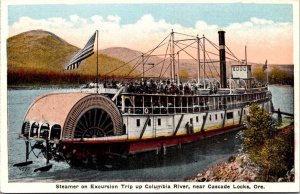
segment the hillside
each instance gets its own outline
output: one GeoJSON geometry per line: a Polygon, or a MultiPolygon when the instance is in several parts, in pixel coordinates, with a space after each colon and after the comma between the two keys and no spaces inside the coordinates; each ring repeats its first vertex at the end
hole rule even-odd
{"type": "Polygon", "coordinates": [[[32,69],[46,71],[63,71],[63,66],[68,60],[79,49],[76,47],[71,45],[62,39],[55,35],[49,32],[41,30],[32,30],[34,31],[25,32],[12,37],[7,40],[8,70],[21,68],[24,69],[32,69]]]}
{"type": "MultiPolygon", "coordinates": [[[[28,31],[9,38],[7,41],[8,71],[11,72],[22,71],[24,74],[32,71],[42,73],[48,72],[66,74],[64,67],[72,57],[79,49],[54,34],[53,33],[41,30],[35,30],[31,31],[28,31]]],[[[99,73],[102,75],[124,64],[121,60],[103,54],[99,54],[99,73]]],[[[95,54],[82,62],[79,69],[71,71],[69,72],[76,74],[94,76],[96,71],[96,56],[95,54]]],[[[121,70],[114,72],[114,76],[122,76],[127,74],[131,65],[127,65],[121,70]]],[[[133,74],[137,74],[136,70],[133,74]]]]}
{"type": "MultiPolygon", "coordinates": [[[[141,57],[143,53],[139,51],[133,50],[128,48],[120,47],[110,47],[112,48],[107,48],[100,51],[102,53],[111,57],[116,58],[122,61],[127,62],[131,62],[129,63],[133,66],[137,64],[136,70],[142,73],[143,71],[142,61],[142,57],[141,57]]],[[[161,58],[156,56],[152,56],[148,58],[144,57],[145,63],[144,69],[145,73],[145,76],[152,77],[158,77],[161,72],[161,67],[162,69],[163,65],[165,70],[170,63],[170,61],[169,60],[165,60],[164,66],[163,63],[163,58],[161,58]],[[157,64],[153,66],[149,64],[157,64]]]]}
{"type": "MultiPolygon", "coordinates": [[[[142,52],[122,47],[112,47],[105,49],[101,50],[101,52],[109,56],[116,58],[125,62],[129,62],[130,61],[134,66],[137,62],[141,64],[141,58],[142,52]]],[[[193,59],[180,59],[180,71],[186,72],[190,78],[196,78],[197,76],[198,66],[197,62],[193,59]]],[[[148,60],[146,64],[152,63],[156,64],[161,63],[157,65],[152,69],[145,73],[145,75],[151,77],[151,76],[158,77],[161,71],[162,64],[163,58],[155,56],[151,56],[148,60]]],[[[292,64],[268,64],[268,71],[272,71],[273,67],[277,67],[282,70],[287,72],[289,75],[293,75],[293,71],[294,67],[292,64]]],[[[215,75],[219,75],[215,71],[219,72],[220,67],[218,62],[214,62],[214,64],[208,63],[206,65],[206,73],[208,76],[215,75]]],[[[227,61],[227,76],[230,77],[230,66],[238,63],[234,61],[227,61]]],[[[258,68],[262,68],[263,62],[260,64],[248,62],[248,64],[252,65],[252,69],[258,68]]],[[[170,61],[166,59],[164,67],[163,72],[165,71],[170,62],[170,61]]],[[[142,65],[139,65],[136,69],[140,72],[142,72],[142,65]]],[[[165,74],[165,76],[169,76],[170,72],[170,69],[168,69],[165,74]]],[[[151,66],[145,66],[145,72],[151,66]]],[[[213,59],[212,57],[212,61],[218,61],[218,59],[213,59]]],[[[204,72],[201,72],[201,76],[202,74],[204,72]]],[[[209,60],[206,61],[209,62],[209,60]]]]}

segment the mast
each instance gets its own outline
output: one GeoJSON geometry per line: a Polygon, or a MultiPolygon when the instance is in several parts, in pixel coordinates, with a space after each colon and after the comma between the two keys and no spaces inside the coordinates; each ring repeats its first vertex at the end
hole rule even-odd
{"type": "Polygon", "coordinates": [[[220,67],[220,78],[221,88],[227,88],[227,84],[226,69],[226,65],[225,48],[225,31],[221,30],[219,32],[218,30],[219,38],[219,51],[220,67]]]}
{"type": "Polygon", "coordinates": [[[245,62],[247,66],[247,46],[245,44],[245,62]]]}
{"type": "Polygon", "coordinates": [[[204,62],[203,67],[204,71],[203,74],[204,88],[205,90],[206,88],[205,77],[206,71],[205,73],[206,59],[206,55],[205,51],[206,53],[205,46],[205,37],[203,34],[203,58],[204,62]]]}
{"type": "Polygon", "coordinates": [[[178,57],[177,66],[177,84],[178,86],[180,82],[179,69],[179,52],[177,52],[178,57]]]}
{"type": "Polygon", "coordinates": [[[144,81],[144,64],[145,66],[144,61],[144,53],[142,53],[142,68],[143,66],[142,72],[143,70],[142,75],[142,81],[144,81]]]}
{"type": "Polygon", "coordinates": [[[96,86],[97,94],[99,89],[98,85],[99,79],[98,70],[99,72],[98,67],[98,30],[96,30],[97,44],[97,46],[96,51],[97,49],[96,53],[97,57],[96,58],[96,86]]]}
{"type": "Polygon", "coordinates": [[[174,33],[173,28],[171,33],[172,41],[172,49],[171,53],[172,57],[172,61],[171,66],[172,66],[171,71],[172,69],[171,80],[174,81],[175,81],[175,52],[174,37],[174,33]]]}
{"type": "Polygon", "coordinates": [[[198,84],[200,84],[200,70],[201,66],[200,59],[200,39],[198,35],[197,36],[197,48],[198,62],[198,84]]]}

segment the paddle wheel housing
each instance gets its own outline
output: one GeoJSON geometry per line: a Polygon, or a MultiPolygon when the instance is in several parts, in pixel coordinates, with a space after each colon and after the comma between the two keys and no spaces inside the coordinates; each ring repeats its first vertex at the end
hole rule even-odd
{"type": "MultiPolygon", "coordinates": [[[[49,140],[50,148],[50,158],[53,158],[57,154],[62,155],[66,158],[76,158],[80,159],[84,156],[89,156],[110,151],[112,148],[103,143],[101,146],[93,146],[100,139],[118,136],[122,136],[125,132],[123,129],[123,121],[122,116],[117,107],[111,99],[103,95],[98,94],[76,93],[52,93],[40,97],[34,101],[26,113],[23,123],[21,135],[29,141],[35,141],[33,148],[39,148],[42,152],[45,151],[45,147],[44,143],[46,139],[49,140]],[[76,141],[76,145],[71,142],[76,141]]],[[[126,152],[123,148],[121,150],[126,152]]]]}

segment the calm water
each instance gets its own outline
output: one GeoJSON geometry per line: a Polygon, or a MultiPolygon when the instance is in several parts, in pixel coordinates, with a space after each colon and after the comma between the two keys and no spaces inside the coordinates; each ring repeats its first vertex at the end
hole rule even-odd
{"type": "MultiPolygon", "coordinates": [[[[45,163],[45,159],[41,156],[35,159],[32,154],[29,158],[35,162],[29,167],[19,168],[11,166],[15,163],[21,162],[25,160],[25,144],[23,140],[18,139],[18,136],[26,110],[33,100],[39,95],[50,92],[57,91],[57,89],[37,89],[32,90],[8,90],[8,97],[8,165],[9,181],[26,182],[32,181],[37,182],[60,181],[86,181],[90,182],[109,181],[181,181],[187,178],[195,175],[199,172],[218,162],[226,160],[233,154],[237,153],[240,145],[240,141],[236,136],[236,132],[222,135],[207,139],[200,142],[185,145],[180,149],[172,148],[167,150],[167,156],[158,156],[154,153],[143,154],[120,161],[121,166],[113,170],[102,170],[70,167],[68,164],[61,162],[52,162],[53,168],[47,172],[33,172],[34,169],[45,163]]],[[[279,108],[283,111],[289,112],[293,112],[293,88],[286,86],[270,86],[273,96],[274,107],[279,108]]]]}

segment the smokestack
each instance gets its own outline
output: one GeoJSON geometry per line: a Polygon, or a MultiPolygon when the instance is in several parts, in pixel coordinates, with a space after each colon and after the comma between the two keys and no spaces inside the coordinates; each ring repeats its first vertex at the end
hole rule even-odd
{"type": "Polygon", "coordinates": [[[218,30],[219,38],[219,51],[220,67],[220,78],[221,88],[226,88],[227,86],[226,69],[226,64],[225,47],[225,31],[221,30],[219,32],[218,30]]]}

